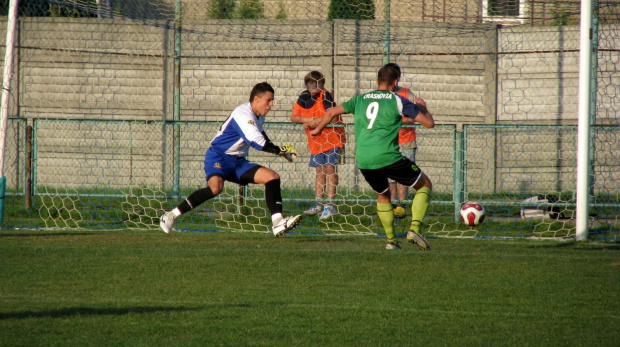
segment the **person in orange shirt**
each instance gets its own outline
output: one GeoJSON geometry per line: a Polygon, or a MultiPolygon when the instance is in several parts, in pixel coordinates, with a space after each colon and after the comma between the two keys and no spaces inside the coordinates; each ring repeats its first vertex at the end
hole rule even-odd
{"type": "MultiPolygon", "coordinates": [[[[398,141],[401,154],[415,163],[415,156],[417,148],[416,143],[416,135],[415,128],[411,127],[404,127],[400,129],[398,141]]],[[[397,183],[389,179],[390,185],[391,196],[396,199],[396,203],[393,204],[394,214],[395,218],[404,218],[406,215],[406,206],[404,202],[407,199],[408,187],[397,183]]],[[[415,96],[411,90],[401,87],[397,85],[393,92],[406,98],[413,102],[415,101],[415,96]]],[[[383,66],[386,67],[392,67],[397,71],[398,79],[399,81],[401,77],[401,67],[395,63],[389,63],[383,66]]],[[[406,117],[402,117],[402,125],[410,125],[415,123],[412,118],[406,117]]]]}
{"type": "MultiPolygon", "coordinates": [[[[327,110],[336,105],[332,94],[324,88],[325,79],[322,73],[318,71],[311,71],[304,78],[304,83],[307,89],[302,92],[293,108],[293,112],[290,118],[292,122],[302,124],[307,136],[309,149],[311,154],[309,166],[316,168],[315,191],[316,205],[303,212],[307,215],[313,215],[320,214],[319,220],[327,219],[337,212],[333,200],[335,196],[338,183],[337,165],[339,165],[344,154],[345,132],[343,127],[334,127],[325,129],[320,136],[313,138],[309,133],[316,126],[327,110]],[[327,192],[327,201],[323,200],[327,192]]],[[[342,118],[339,116],[334,119],[333,123],[342,123],[342,118]]]]}

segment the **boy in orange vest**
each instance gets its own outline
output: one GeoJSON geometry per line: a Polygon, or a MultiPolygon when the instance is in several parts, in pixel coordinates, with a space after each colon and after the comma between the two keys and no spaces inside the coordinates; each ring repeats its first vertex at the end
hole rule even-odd
{"type": "MultiPolygon", "coordinates": [[[[316,169],[315,194],[316,201],[314,206],[303,212],[307,215],[313,215],[320,214],[319,220],[327,219],[337,212],[333,202],[336,192],[338,181],[337,165],[341,162],[341,157],[344,153],[345,136],[343,127],[334,127],[325,129],[321,135],[313,138],[308,134],[316,126],[327,110],[336,105],[332,94],[324,88],[325,79],[322,73],[318,71],[311,71],[304,78],[304,83],[307,89],[302,92],[293,108],[293,113],[290,118],[292,122],[302,124],[307,136],[309,149],[311,154],[309,166],[316,169]],[[327,202],[323,203],[325,194],[327,192],[327,202]]],[[[339,116],[334,119],[333,123],[342,123],[342,118],[339,116]]]]}

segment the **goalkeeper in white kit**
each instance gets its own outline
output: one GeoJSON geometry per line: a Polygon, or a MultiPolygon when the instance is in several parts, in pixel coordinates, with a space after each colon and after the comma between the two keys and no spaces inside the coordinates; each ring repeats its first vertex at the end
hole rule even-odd
{"type": "Polygon", "coordinates": [[[204,168],[206,175],[207,187],[193,192],[177,207],[161,216],[160,221],[160,227],[168,234],[171,230],[175,219],[220,194],[224,186],[224,180],[242,185],[253,184],[263,184],[265,188],[265,198],[267,207],[270,211],[273,224],[273,235],[279,236],[296,227],[301,219],[301,215],[285,217],[281,214],[283,209],[280,182],[280,176],[274,171],[246,159],[250,147],[266,152],[281,156],[290,162],[298,153],[292,146],[288,145],[278,147],[271,142],[263,130],[266,115],[273,106],[274,96],[274,89],[266,82],[255,84],[250,95],[250,102],[240,105],[232,112],[219,129],[205,155],[204,168]]]}

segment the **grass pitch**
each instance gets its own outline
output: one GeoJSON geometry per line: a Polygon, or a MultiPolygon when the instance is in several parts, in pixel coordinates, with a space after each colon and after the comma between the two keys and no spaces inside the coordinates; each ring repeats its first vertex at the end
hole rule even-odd
{"type": "Polygon", "coordinates": [[[405,346],[615,346],[620,338],[620,243],[592,243],[516,240],[428,239],[434,250],[425,253],[403,242],[401,251],[385,251],[383,238],[368,236],[326,236],[288,235],[277,239],[268,234],[246,233],[175,233],[168,235],[158,231],[38,232],[5,230],[0,232],[0,346],[405,346]]]}

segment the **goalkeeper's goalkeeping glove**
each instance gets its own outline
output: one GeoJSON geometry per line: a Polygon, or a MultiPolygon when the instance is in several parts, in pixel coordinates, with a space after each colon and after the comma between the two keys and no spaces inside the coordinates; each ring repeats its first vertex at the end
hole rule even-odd
{"type": "Polygon", "coordinates": [[[285,159],[290,162],[292,162],[294,158],[298,157],[298,152],[292,145],[288,144],[287,144],[280,147],[280,151],[279,156],[283,157],[285,159]]]}

